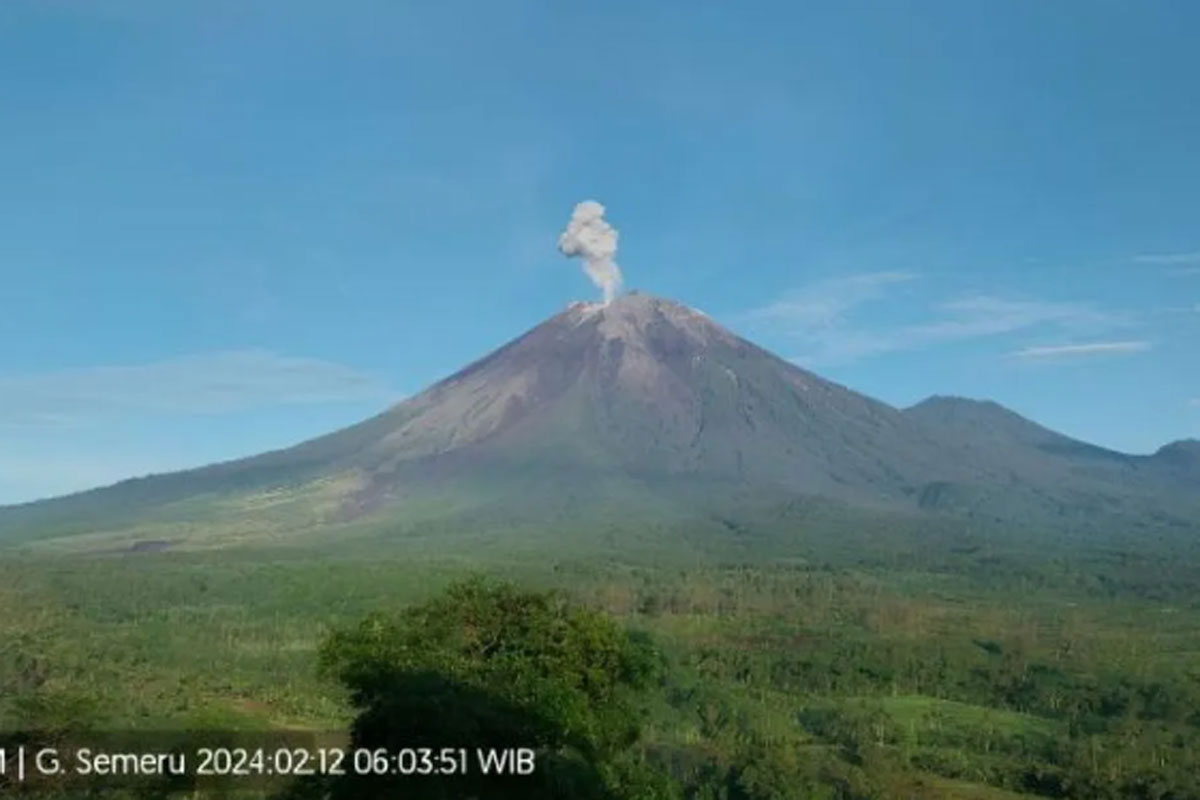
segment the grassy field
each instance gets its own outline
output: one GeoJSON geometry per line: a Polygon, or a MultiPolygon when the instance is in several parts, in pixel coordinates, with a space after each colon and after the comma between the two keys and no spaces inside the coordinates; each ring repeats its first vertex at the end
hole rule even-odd
{"type": "Polygon", "coordinates": [[[648,747],[699,797],[802,797],[802,786],[825,786],[833,797],[1194,797],[1200,753],[1200,593],[1188,591],[1186,570],[1176,564],[1170,581],[1148,556],[1097,551],[1089,561],[946,551],[926,569],[864,558],[798,557],[772,564],[676,559],[647,566],[609,558],[506,559],[493,552],[455,557],[410,556],[404,548],[326,552],[274,548],[118,553],[12,552],[0,560],[0,719],[5,730],[88,725],[96,729],[344,729],[353,714],[340,687],[317,671],[315,651],[327,633],[372,611],[396,609],[431,596],[454,579],[480,571],[534,587],[555,587],[653,636],[671,667],[650,715],[648,747]]]}

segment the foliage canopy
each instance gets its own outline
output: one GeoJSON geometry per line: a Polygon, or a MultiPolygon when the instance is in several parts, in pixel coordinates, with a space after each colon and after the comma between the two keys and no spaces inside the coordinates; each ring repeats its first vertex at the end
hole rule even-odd
{"type": "MultiPolygon", "coordinates": [[[[486,777],[472,764],[466,775],[395,779],[411,791],[416,780],[424,797],[654,797],[669,794],[669,782],[643,761],[635,747],[639,736],[638,696],[659,674],[660,660],[647,639],[623,630],[603,614],[573,605],[556,593],[522,591],[510,585],[475,579],[453,585],[443,595],[395,615],[373,614],[352,628],[334,633],[322,647],[321,663],[349,688],[354,705],[361,710],[351,729],[356,748],[467,748],[532,748],[538,755],[533,776],[486,777]]],[[[390,796],[399,786],[386,780],[348,777],[333,787],[333,797],[390,796]]]]}

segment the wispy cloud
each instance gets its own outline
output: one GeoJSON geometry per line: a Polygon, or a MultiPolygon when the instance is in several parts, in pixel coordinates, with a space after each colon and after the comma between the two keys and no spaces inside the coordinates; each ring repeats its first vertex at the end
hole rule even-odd
{"type": "Polygon", "coordinates": [[[746,321],[781,328],[786,331],[804,334],[816,329],[838,324],[845,313],[854,307],[882,296],[889,286],[914,280],[916,275],[906,272],[874,272],[821,281],[764,306],[749,311],[742,315],[746,321]]]}
{"type": "Polygon", "coordinates": [[[381,400],[389,395],[381,380],[348,366],[318,359],[284,356],[260,349],[194,355],[140,365],[101,366],[15,376],[0,376],[0,426],[56,426],[83,424],[122,413],[185,414],[222,414],[273,406],[381,400]]]}
{"type": "Polygon", "coordinates": [[[1195,264],[1200,264],[1200,250],[1195,251],[1172,253],[1148,254],[1142,254],[1134,257],[1134,261],[1140,263],[1162,265],[1195,264]]]}
{"type": "Polygon", "coordinates": [[[784,298],[741,315],[740,322],[757,329],[794,339],[797,347],[806,350],[792,360],[808,366],[836,365],[891,352],[913,350],[938,344],[997,336],[1041,327],[1080,334],[1110,328],[1123,322],[1118,316],[1081,303],[1005,298],[986,295],[965,296],[933,305],[928,322],[886,327],[864,325],[855,321],[853,311],[866,304],[882,300],[894,285],[916,279],[911,273],[879,272],[823,281],[789,294],[784,298]]]}
{"type": "Polygon", "coordinates": [[[1189,404],[1192,407],[1196,408],[1200,408],[1200,397],[1190,399],[1189,404]]]}
{"type": "Polygon", "coordinates": [[[1009,354],[1013,358],[1032,360],[1045,360],[1127,354],[1146,351],[1152,348],[1149,341],[1107,341],[1065,345],[1027,347],[1009,354]]]}

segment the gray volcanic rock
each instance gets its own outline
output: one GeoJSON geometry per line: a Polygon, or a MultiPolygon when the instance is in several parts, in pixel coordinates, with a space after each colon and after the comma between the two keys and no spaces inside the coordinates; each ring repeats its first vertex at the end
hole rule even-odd
{"type": "Polygon", "coordinates": [[[935,471],[939,452],[926,435],[894,409],[803,370],[730,333],[699,312],[668,301],[632,293],[608,305],[576,304],[504,347],[393,410],[396,426],[359,453],[360,464],[374,473],[422,459],[445,459],[457,469],[502,463],[509,468],[551,464],[560,469],[616,471],[642,476],[697,476],[725,481],[775,485],[796,492],[880,499],[902,497],[935,471]]]}
{"type": "Polygon", "coordinates": [[[1006,522],[1075,525],[1149,517],[1187,526],[1200,519],[1198,443],[1176,442],[1153,456],[1131,456],[1099,448],[1050,431],[993,403],[936,396],[903,412],[810,373],[738,337],[700,312],[667,300],[631,293],[608,304],[576,303],[480,360],[370,420],[290,448],[195,470],[138,479],[64,498],[0,510],[0,539],[124,529],[147,519],[170,524],[185,514],[206,519],[196,508],[270,516],[284,497],[308,505],[304,524],[312,527],[377,516],[409,519],[471,511],[478,526],[497,519],[540,521],[620,517],[631,525],[658,518],[717,517],[729,526],[733,516],[813,500],[878,512],[950,514],[1006,522]]]}

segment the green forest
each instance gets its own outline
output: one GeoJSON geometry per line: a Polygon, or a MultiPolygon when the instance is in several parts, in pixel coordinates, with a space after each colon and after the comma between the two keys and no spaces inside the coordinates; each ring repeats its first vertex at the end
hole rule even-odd
{"type": "MultiPolygon", "coordinates": [[[[1075,559],[1047,551],[963,548],[902,567],[862,557],[810,555],[765,562],[663,560],[628,564],[616,558],[477,561],[471,559],[238,550],[71,555],[12,555],[0,563],[0,723],[10,744],[22,733],[130,730],[314,731],[364,742],[423,741],[457,746],[464,739],[537,747],[539,768],[535,777],[503,785],[415,782],[401,788],[406,797],[848,798],[1197,798],[1200,786],[1200,581],[1182,561],[1110,547],[1075,559]]],[[[164,784],[112,788],[106,796],[384,797],[396,787],[303,780],[266,786],[193,787],[164,784]]],[[[8,776],[3,796],[76,796],[97,786],[18,785],[8,776]]]]}

